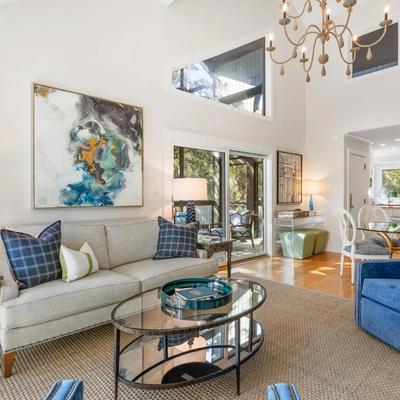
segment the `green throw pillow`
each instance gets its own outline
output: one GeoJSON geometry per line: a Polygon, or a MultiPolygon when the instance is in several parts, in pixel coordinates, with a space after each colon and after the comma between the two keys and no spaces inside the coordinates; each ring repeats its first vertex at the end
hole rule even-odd
{"type": "Polygon", "coordinates": [[[61,244],[60,253],[60,261],[62,272],[62,280],[66,282],[71,282],[79,279],[96,272],[99,270],[98,262],[94,253],[92,249],[86,241],[79,251],[73,250],[61,244]]]}

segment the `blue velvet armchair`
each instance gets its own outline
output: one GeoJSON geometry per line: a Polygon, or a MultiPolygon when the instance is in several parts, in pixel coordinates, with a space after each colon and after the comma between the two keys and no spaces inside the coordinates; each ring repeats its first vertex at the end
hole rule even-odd
{"type": "Polygon", "coordinates": [[[67,380],[62,381],[60,380],[53,384],[53,385],[46,397],[45,396],[44,400],[83,400],[83,394],[84,386],[83,381],[67,380]]]}
{"type": "Polygon", "coordinates": [[[299,394],[295,385],[293,385],[282,383],[277,384],[269,385],[267,390],[268,400],[300,400],[300,398],[299,394]]]}
{"type": "Polygon", "coordinates": [[[400,260],[384,260],[382,261],[375,261],[363,262],[358,264],[356,292],[356,322],[359,327],[400,351],[400,260]]]}

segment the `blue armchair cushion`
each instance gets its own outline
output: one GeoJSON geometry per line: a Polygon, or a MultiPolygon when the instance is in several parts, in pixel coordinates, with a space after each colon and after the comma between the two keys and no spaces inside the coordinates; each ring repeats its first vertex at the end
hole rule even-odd
{"type": "MultiPolygon", "coordinates": [[[[355,252],[356,254],[365,255],[376,255],[389,256],[390,254],[389,250],[388,249],[373,242],[369,241],[364,241],[356,244],[356,248],[355,252]]],[[[347,246],[343,249],[347,252],[351,252],[351,246],[347,246]]]]}
{"type": "Polygon", "coordinates": [[[365,279],[362,290],[362,295],[370,299],[394,310],[400,312],[400,279],[365,279]]]}
{"type": "Polygon", "coordinates": [[[177,258],[182,257],[197,258],[197,240],[199,228],[199,223],[197,222],[184,225],[176,225],[159,216],[158,220],[159,230],[159,234],[156,254],[152,257],[155,260],[177,258]]]}
{"type": "Polygon", "coordinates": [[[62,381],[57,381],[52,387],[47,395],[43,400],[82,400],[83,398],[84,385],[82,381],[68,380],[62,381]]]}
{"type": "Polygon", "coordinates": [[[62,270],[59,260],[59,256],[61,244],[61,221],[58,221],[48,227],[36,237],[24,233],[3,229],[1,231],[1,236],[3,240],[13,276],[19,285],[20,289],[26,289],[52,280],[61,279],[62,270]]]}
{"type": "Polygon", "coordinates": [[[280,383],[281,384],[277,384],[269,385],[267,390],[268,396],[268,400],[300,400],[300,397],[296,387],[293,385],[286,384],[280,383]]]}

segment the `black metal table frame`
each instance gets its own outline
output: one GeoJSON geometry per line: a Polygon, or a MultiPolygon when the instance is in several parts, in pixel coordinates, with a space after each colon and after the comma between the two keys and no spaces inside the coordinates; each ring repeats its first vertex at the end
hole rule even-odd
{"type": "MultiPolygon", "coordinates": [[[[212,379],[229,372],[234,369],[236,370],[236,390],[238,397],[240,394],[240,365],[251,358],[257,351],[264,341],[265,336],[264,331],[260,323],[253,318],[253,313],[249,313],[249,340],[247,346],[248,356],[242,359],[240,354],[244,346],[240,345],[240,320],[247,315],[235,319],[227,323],[225,322],[213,327],[235,323],[235,345],[212,345],[190,350],[174,355],[170,357],[168,353],[168,337],[173,335],[164,335],[164,359],[151,365],[131,380],[127,380],[119,375],[119,359],[121,354],[130,346],[135,342],[141,339],[143,335],[137,337],[126,345],[121,350],[120,345],[121,330],[116,326],[114,326],[114,334],[115,338],[114,347],[114,399],[118,399],[118,385],[120,381],[127,385],[143,389],[154,390],[165,390],[195,384],[212,379]],[[214,348],[229,348],[235,350],[235,363],[229,367],[208,375],[188,381],[170,384],[147,384],[137,383],[136,381],[153,369],[166,362],[179,357],[202,350],[212,349],[214,348]],[[258,323],[258,325],[261,329],[260,339],[257,341],[255,351],[253,346],[254,332],[254,323],[258,323]]],[[[196,330],[199,332],[206,329],[212,329],[207,327],[196,330]]],[[[195,332],[192,328],[190,332],[195,332]]],[[[156,338],[160,335],[154,335],[156,338]]]]}
{"type": "MultiPolygon", "coordinates": [[[[118,396],[118,385],[120,381],[127,385],[142,389],[157,390],[170,389],[198,383],[209,380],[215,377],[226,373],[234,369],[236,370],[236,389],[237,395],[240,395],[240,365],[251,358],[258,350],[261,346],[264,340],[265,336],[264,330],[261,324],[253,318],[254,311],[260,307],[266,300],[266,293],[264,288],[262,300],[255,306],[235,316],[222,321],[215,321],[205,326],[191,327],[161,331],[159,330],[137,329],[123,327],[119,327],[117,323],[113,322],[114,326],[114,399],[117,400],[118,396]],[[135,381],[154,368],[172,359],[194,352],[212,348],[230,348],[235,350],[235,363],[229,367],[208,375],[188,381],[169,384],[144,384],[135,382],[135,381]],[[163,360],[152,365],[130,381],[119,375],[120,357],[125,349],[145,335],[159,337],[164,336],[164,355],[163,360]],[[216,327],[231,324],[229,323],[235,322],[235,345],[219,345],[207,346],[196,349],[192,349],[170,357],[168,353],[168,336],[184,333],[196,333],[216,327]],[[241,349],[245,347],[240,344],[240,324],[243,317],[249,317],[249,340],[247,346],[247,350],[249,353],[245,358],[241,359],[241,349]],[[132,334],[143,333],[137,337],[121,349],[121,331],[132,334]],[[260,327],[261,331],[260,339],[253,347],[254,331],[254,326],[255,322],[260,327]]],[[[115,321],[114,317],[117,306],[112,313],[111,320],[115,321]]],[[[137,297],[134,295],[131,299],[137,297]]]]}

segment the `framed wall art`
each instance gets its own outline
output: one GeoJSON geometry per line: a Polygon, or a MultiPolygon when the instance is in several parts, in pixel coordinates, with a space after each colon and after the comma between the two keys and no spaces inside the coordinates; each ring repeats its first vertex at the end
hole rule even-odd
{"type": "Polygon", "coordinates": [[[302,181],[303,155],[278,151],[277,156],[277,170],[278,174],[277,181],[277,204],[297,204],[302,202],[302,181]]]}
{"type": "Polygon", "coordinates": [[[39,84],[34,83],[33,91],[34,195],[34,208],[71,207],[126,207],[143,205],[143,108],[39,84]]]}

